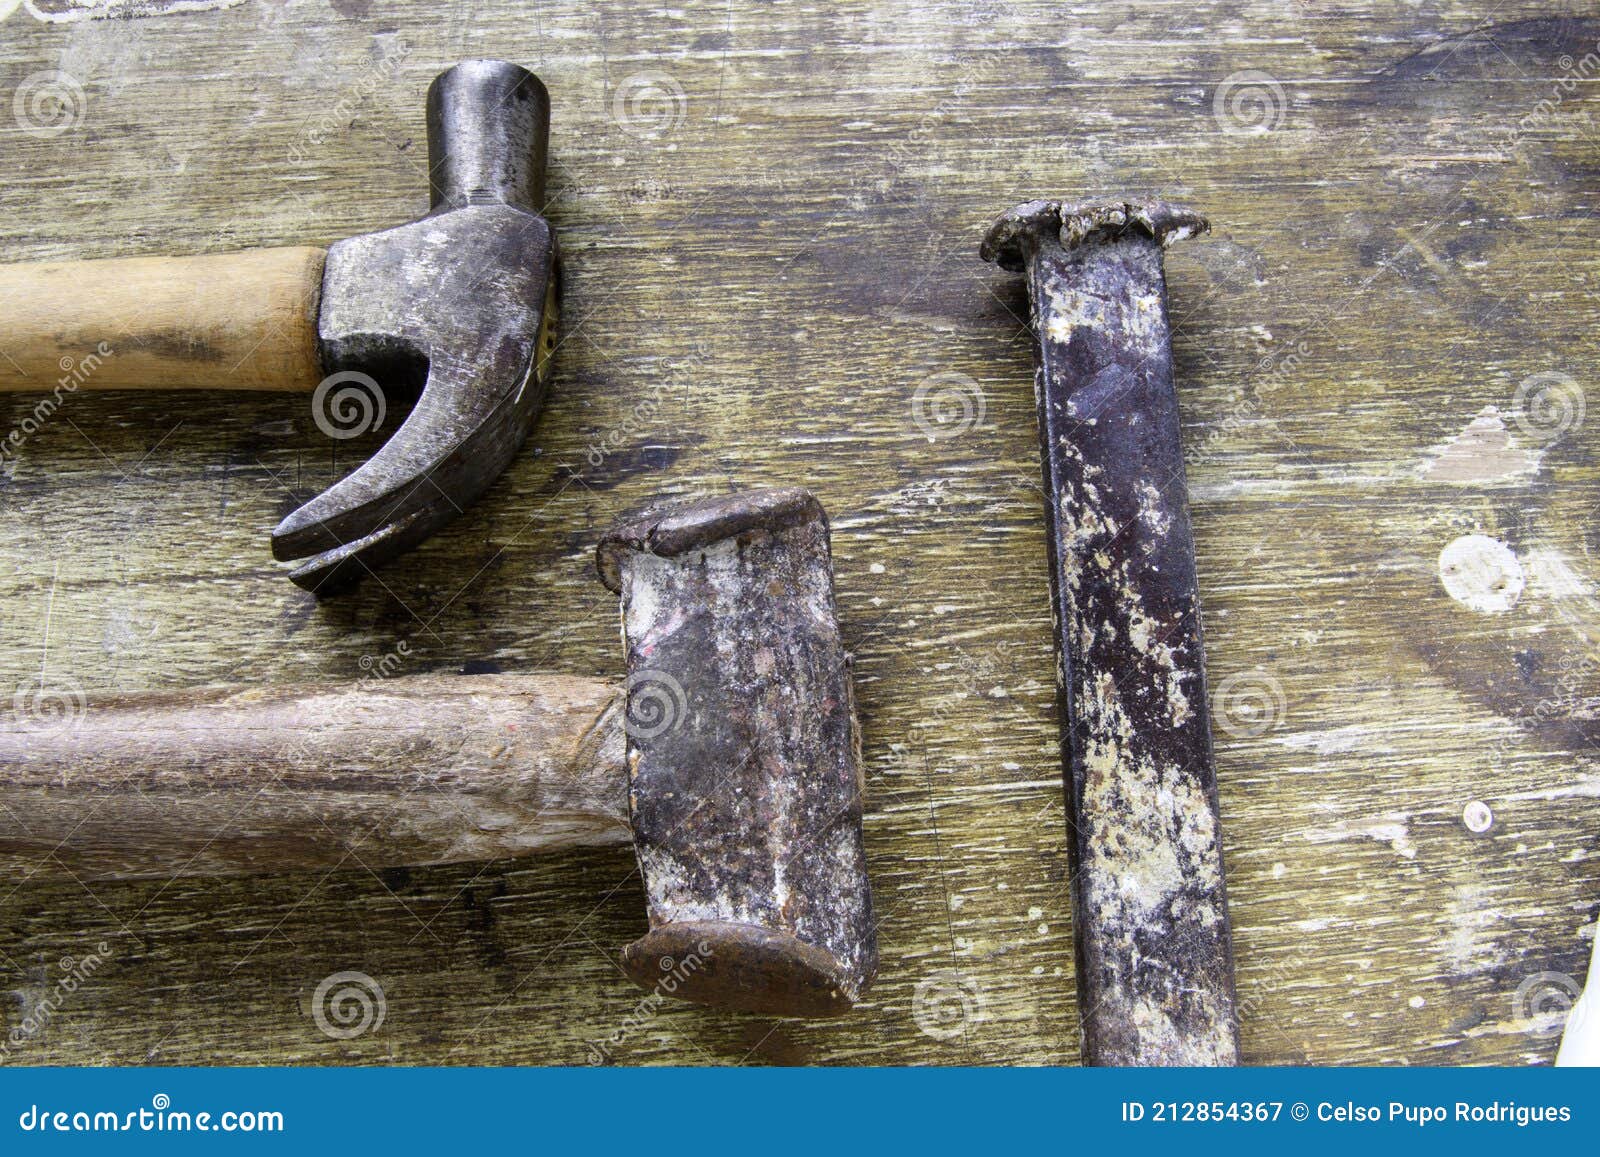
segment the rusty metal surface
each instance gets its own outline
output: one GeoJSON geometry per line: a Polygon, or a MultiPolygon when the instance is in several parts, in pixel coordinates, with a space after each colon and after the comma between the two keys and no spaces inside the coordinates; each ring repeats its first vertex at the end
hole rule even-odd
{"type": "Polygon", "coordinates": [[[1162,251],[1168,242],[1206,230],[1203,217],[1164,203],[1072,205],[1041,201],[1021,206],[1000,218],[983,244],[984,258],[1026,273],[1040,357],[1036,382],[1060,671],[1057,684],[1069,801],[1078,977],[1085,1062],[1103,1065],[1211,1065],[1236,1063],[1238,1052],[1231,942],[1224,882],[1195,563],[1173,375],[1162,251]]]}
{"type": "Polygon", "coordinates": [[[695,1001],[780,1015],[824,1016],[845,1012],[860,995],[876,968],[875,929],[862,840],[860,761],[850,671],[835,619],[828,523],[817,500],[802,489],[740,493],[623,525],[604,538],[597,558],[603,580],[622,593],[629,693],[627,722],[631,820],[649,902],[650,932],[624,952],[624,966],[639,985],[695,1001]]]}
{"type": "Polygon", "coordinates": [[[544,85],[526,69],[499,61],[467,61],[438,76],[427,94],[431,211],[417,222],[335,243],[328,251],[319,324],[321,359],[330,375],[345,374],[351,390],[422,391],[407,420],[372,459],[285,518],[272,535],[274,555],[282,561],[310,557],[290,575],[300,585],[322,594],[333,593],[364,575],[370,567],[413,547],[462,512],[499,476],[524,442],[543,404],[556,308],[555,240],[542,211],[550,103],[544,85]]]}

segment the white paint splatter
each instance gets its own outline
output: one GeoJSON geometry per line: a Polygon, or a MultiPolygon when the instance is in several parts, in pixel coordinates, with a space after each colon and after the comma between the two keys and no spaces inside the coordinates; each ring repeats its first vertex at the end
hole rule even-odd
{"type": "Polygon", "coordinates": [[[1538,472],[1544,452],[1536,447],[1523,446],[1506,426],[1497,408],[1488,405],[1459,433],[1429,450],[1418,470],[1419,476],[1432,481],[1459,484],[1476,484],[1519,481],[1538,472]]]}
{"type": "Polygon", "coordinates": [[[1553,549],[1539,549],[1528,552],[1525,561],[1529,584],[1542,595],[1554,599],[1580,599],[1594,603],[1594,584],[1576,570],[1561,552],[1553,549]]]}
{"type": "MultiPolygon", "coordinates": [[[[96,19],[119,18],[132,18],[225,9],[241,5],[246,0],[22,0],[29,14],[42,22],[60,24],[96,19]]],[[[13,3],[0,12],[0,18],[14,10],[17,5],[13,3]]]]}
{"type": "Polygon", "coordinates": [[[1345,753],[1360,749],[1375,755],[1394,752],[1393,746],[1374,744],[1372,730],[1365,725],[1351,725],[1338,728],[1296,733],[1276,738],[1275,742],[1292,750],[1309,750],[1318,754],[1336,754],[1345,753]]]}
{"type": "Polygon", "coordinates": [[[1441,580],[1449,596],[1470,609],[1487,614],[1502,613],[1510,610],[1520,598],[1526,583],[1524,572],[1514,553],[1504,542],[1484,535],[1472,534],[1453,539],[1440,553],[1438,567],[1441,580]]]}
{"type": "Polygon", "coordinates": [[[1305,833],[1305,838],[1311,843],[1327,843],[1340,842],[1355,838],[1368,838],[1386,843],[1398,854],[1407,859],[1414,859],[1418,852],[1409,835],[1409,829],[1404,817],[1386,816],[1370,823],[1346,822],[1329,828],[1312,830],[1305,833]]]}

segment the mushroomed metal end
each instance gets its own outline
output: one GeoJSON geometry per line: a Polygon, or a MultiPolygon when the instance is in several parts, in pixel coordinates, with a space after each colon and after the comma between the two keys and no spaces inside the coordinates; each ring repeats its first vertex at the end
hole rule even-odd
{"type": "Polygon", "coordinates": [[[1035,200],[1018,205],[1000,217],[988,232],[980,246],[981,259],[1015,272],[1024,270],[1026,258],[1024,243],[1029,238],[1044,233],[1054,234],[1064,248],[1071,248],[1097,236],[1117,236],[1131,229],[1139,229],[1154,238],[1161,247],[1210,231],[1208,221],[1195,210],[1159,200],[1141,201],[1068,202],[1057,200],[1035,200]]]}

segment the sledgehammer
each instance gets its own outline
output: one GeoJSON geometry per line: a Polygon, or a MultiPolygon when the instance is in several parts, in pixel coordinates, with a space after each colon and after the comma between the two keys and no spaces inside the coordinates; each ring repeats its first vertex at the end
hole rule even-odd
{"type": "Polygon", "coordinates": [[[849,664],[835,621],[827,517],[808,491],[794,489],[737,494],[623,525],[604,537],[598,555],[602,581],[621,594],[628,677],[624,684],[552,674],[401,677],[340,686],[225,687],[98,698],[40,718],[18,714],[0,721],[0,870],[18,877],[64,869],[90,880],[431,865],[499,858],[579,845],[634,843],[649,903],[649,933],[623,951],[624,967],[645,988],[657,983],[661,958],[701,958],[675,995],[700,1003],[780,1015],[826,1016],[850,1009],[876,966],[875,932],[863,848],[859,756],[849,664]]]}

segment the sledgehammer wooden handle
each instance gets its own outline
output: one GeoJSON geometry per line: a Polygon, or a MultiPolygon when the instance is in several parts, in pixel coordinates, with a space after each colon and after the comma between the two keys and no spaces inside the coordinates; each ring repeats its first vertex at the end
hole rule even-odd
{"type": "Polygon", "coordinates": [[[621,688],[608,682],[556,675],[414,676],[317,687],[225,687],[28,704],[0,720],[0,872],[14,879],[66,869],[87,880],[414,866],[514,856],[562,846],[629,843],[621,688]]]}
{"type": "Polygon", "coordinates": [[[311,391],[323,377],[317,351],[317,322],[325,250],[311,247],[282,247],[191,257],[151,257],[4,265],[0,271],[0,390],[41,392],[70,389],[186,388],[311,391]]]}

